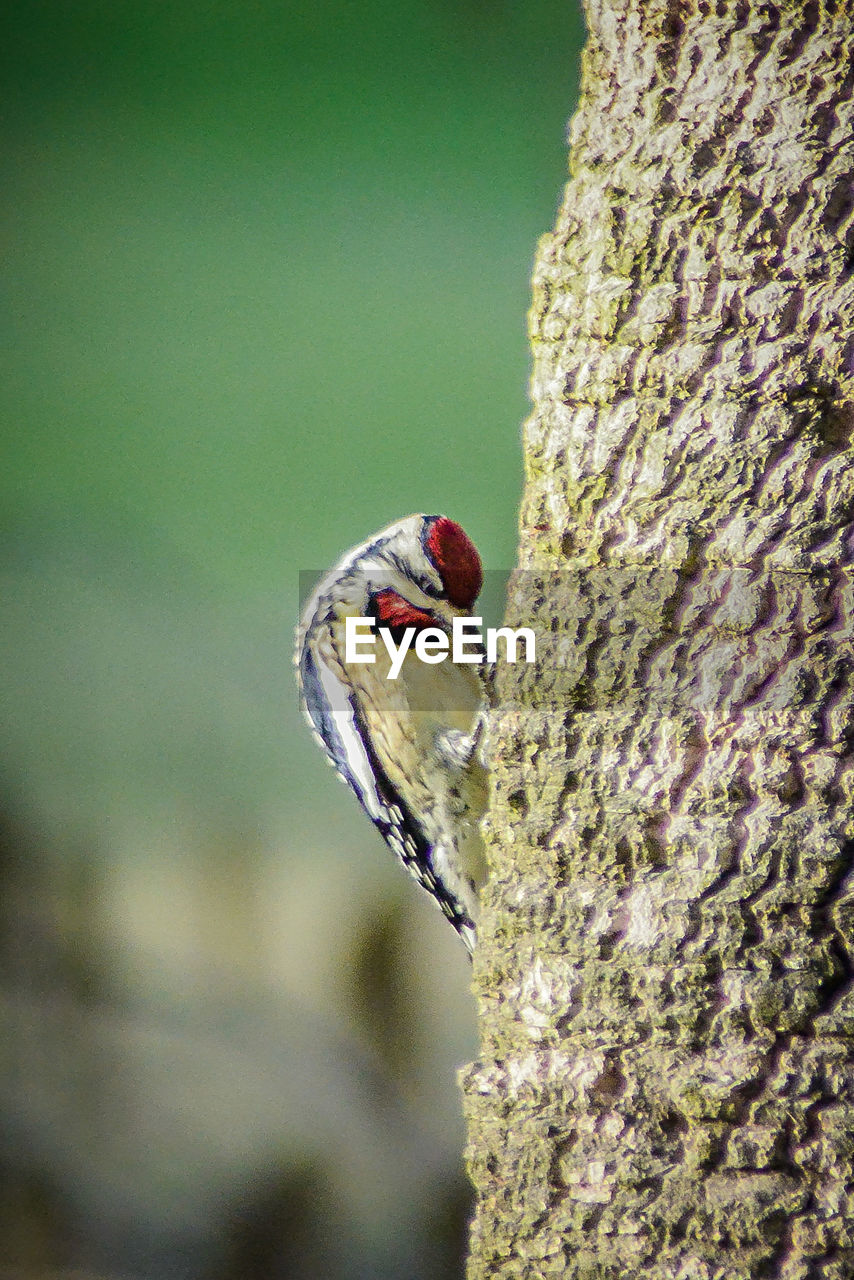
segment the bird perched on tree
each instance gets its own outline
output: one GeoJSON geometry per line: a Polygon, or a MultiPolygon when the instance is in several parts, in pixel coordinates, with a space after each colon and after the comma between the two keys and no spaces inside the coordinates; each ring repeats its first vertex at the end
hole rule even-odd
{"type": "Polygon", "coordinates": [[[400,860],[437,902],[472,951],[475,941],[480,889],[487,875],[479,824],[486,802],[486,776],[479,752],[485,697],[480,671],[481,653],[449,654],[454,619],[469,615],[482,586],[482,566],[475,547],[459,525],[445,516],[418,514],[394,523],[345,554],[320,583],[305,606],[297,633],[296,662],[303,712],[329,759],[400,860]]]}

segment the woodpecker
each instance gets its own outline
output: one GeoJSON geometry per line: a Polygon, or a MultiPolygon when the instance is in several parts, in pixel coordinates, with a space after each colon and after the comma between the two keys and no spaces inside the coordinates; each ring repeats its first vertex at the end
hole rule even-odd
{"type": "Polygon", "coordinates": [[[304,715],[329,760],[402,863],[435,900],[472,952],[476,937],[479,893],[487,874],[479,823],[486,804],[486,773],[480,756],[485,693],[478,662],[424,661],[415,651],[411,640],[429,627],[450,636],[454,618],[469,615],[483,583],[479,554],[460,526],[445,516],[416,514],[396,522],[346,553],[318,585],[304,609],[297,632],[295,660],[304,715]],[[346,618],[369,619],[361,634],[377,639],[369,661],[347,661],[346,618]],[[378,633],[384,627],[398,647],[410,628],[409,645],[396,678],[391,678],[391,651],[378,633]]]}

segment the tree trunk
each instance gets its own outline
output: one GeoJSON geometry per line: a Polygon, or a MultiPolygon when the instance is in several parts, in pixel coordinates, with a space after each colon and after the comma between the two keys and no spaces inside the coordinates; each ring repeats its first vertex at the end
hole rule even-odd
{"type": "Polygon", "coordinates": [[[511,585],[508,624],[535,628],[537,664],[500,667],[490,735],[494,788],[488,827],[493,871],[474,971],[482,1022],[482,1059],[464,1072],[471,1172],[479,1195],[468,1277],[581,1277],[707,1280],[854,1276],[854,648],[851,635],[854,484],[850,447],[854,420],[854,16],[832,0],[589,0],[581,104],[572,126],[571,174],[556,229],[539,245],[531,322],[535,361],[519,568],[511,585]]]}

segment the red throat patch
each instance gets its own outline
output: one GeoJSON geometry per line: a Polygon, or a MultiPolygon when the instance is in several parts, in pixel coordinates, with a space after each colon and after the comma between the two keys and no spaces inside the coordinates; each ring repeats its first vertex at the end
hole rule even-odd
{"type": "Polygon", "coordinates": [[[471,609],[481,589],[483,576],[480,558],[476,548],[459,524],[444,516],[437,516],[430,524],[424,538],[425,551],[441,577],[447,598],[452,605],[463,610],[471,609]]]}
{"type": "Polygon", "coordinates": [[[414,606],[391,588],[386,588],[376,593],[373,597],[378,624],[391,629],[402,629],[408,627],[415,627],[417,631],[438,626],[437,620],[429,613],[414,606]]]}

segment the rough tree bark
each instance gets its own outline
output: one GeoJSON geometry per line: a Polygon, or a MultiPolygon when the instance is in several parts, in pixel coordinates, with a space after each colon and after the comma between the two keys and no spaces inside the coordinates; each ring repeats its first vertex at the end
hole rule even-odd
{"type": "Polygon", "coordinates": [[[491,730],[495,785],[489,827],[494,871],[474,974],[482,1025],[482,1059],[462,1073],[470,1128],[469,1165],[478,1193],[469,1278],[553,1276],[701,1280],[854,1276],[854,650],[852,635],[854,360],[854,21],[850,8],[824,0],[589,0],[581,104],[572,126],[571,177],[555,231],[538,248],[531,324],[535,361],[519,568],[511,585],[508,622],[533,626],[540,642],[537,667],[502,666],[491,730]]]}

